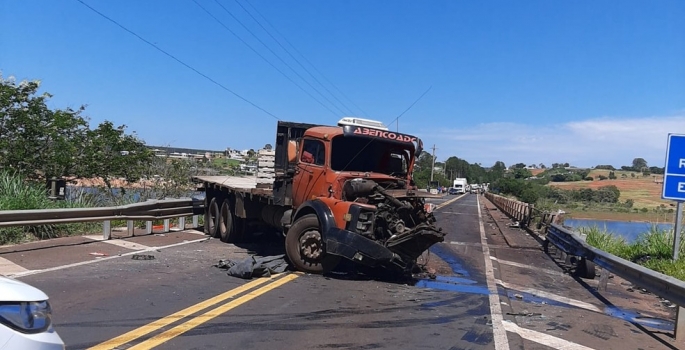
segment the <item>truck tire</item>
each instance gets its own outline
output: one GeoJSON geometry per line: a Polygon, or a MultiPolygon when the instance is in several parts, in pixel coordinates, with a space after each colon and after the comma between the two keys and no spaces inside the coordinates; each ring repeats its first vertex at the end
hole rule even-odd
{"type": "Polygon", "coordinates": [[[216,198],[212,198],[209,205],[206,209],[205,216],[205,230],[208,235],[214,238],[217,238],[218,227],[220,214],[219,207],[218,203],[216,198]]]}
{"type": "Polygon", "coordinates": [[[220,212],[220,218],[218,228],[218,234],[222,242],[233,243],[238,242],[241,234],[240,230],[238,230],[236,219],[233,214],[230,204],[228,200],[224,200],[220,212]]]}
{"type": "Polygon", "coordinates": [[[295,221],[288,231],[285,240],[286,253],[292,265],[298,270],[309,273],[320,274],[331,270],[340,262],[340,257],[331,255],[326,255],[324,248],[318,219],[316,214],[309,214],[301,217],[295,221]]]}

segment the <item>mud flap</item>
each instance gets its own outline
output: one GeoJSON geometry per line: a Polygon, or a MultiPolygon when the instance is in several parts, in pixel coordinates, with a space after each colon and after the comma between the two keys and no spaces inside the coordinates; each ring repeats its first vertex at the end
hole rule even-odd
{"type": "Polygon", "coordinates": [[[343,257],[350,260],[367,266],[374,267],[388,264],[399,257],[382,245],[374,241],[352,232],[333,227],[325,233],[326,253],[343,257]]]}

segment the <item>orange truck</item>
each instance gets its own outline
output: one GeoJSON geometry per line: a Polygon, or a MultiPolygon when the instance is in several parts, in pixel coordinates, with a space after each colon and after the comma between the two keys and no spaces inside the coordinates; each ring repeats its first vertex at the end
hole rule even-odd
{"type": "Polygon", "coordinates": [[[250,232],[262,231],[267,226],[284,236],[285,251],[290,263],[298,270],[313,273],[322,273],[333,268],[344,258],[363,265],[410,272],[415,266],[417,258],[431,246],[444,240],[444,233],[436,226],[431,204],[426,203],[426,198],[437,196],[418,190],[412,181],[412,173],[416,159],[423,149],[421,140],[413,136],[390,131],[381,123],[359,118],[343,118],[336,127],[278,121],[275,151],[260,153],[258,176],[250,177],[224,176],[197,176],[193,179],[202,185],[205,195],[205,232],[226,242],[237,242],[249,238],[250,232]]]}

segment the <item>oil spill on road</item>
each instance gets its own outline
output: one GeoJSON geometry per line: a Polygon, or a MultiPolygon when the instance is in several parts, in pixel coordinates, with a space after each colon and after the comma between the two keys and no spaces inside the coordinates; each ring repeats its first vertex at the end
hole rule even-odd
{"type": "Polygon", "coordinates": [[[659,318],[648,317],[640,315],[638,312],[634,311],[626,310],[613,306],[609,306],[604,310],[604,314],[643,326],[666,331],[673,331],[675,326],[673,321],[659,318]]]}
{"type": "MultiPolygon", "coordinates": [[[[425,288],[437,289],[441,290],[473,294],[488,295],[489,293],[487,286],[482,286],[471,284],[460,284],[428,279],[421,279],[415,282],[415,286],[425,288]]],[[[471,281],[474,283],[476,281],[471,281]]]]}
{"type": "Polygon", "coordinates": [[[437,256],[450,266],[453,273],[463,276],[468,277],[472,275],[466,270],[464,261],[449,247],[442,244],[436,244],[431,247],[429,251],[437,256]]]}
{"type": "MultiPolygon", "coordinates": [[[[641,315],[638,312],[619,308],[615,306],[607,306],[603,312],[606,315],[623,320],[628,322],[655,329],[667,331],[674,331],[674,322],[669,320],[659,318],[647,317],[641,315]]],[[[543,304],[567,308],[573,308],[578,309],[578,307],[570,304],[559,301],[537,296],[529,293],[512,290],[507,290],[508,297],[512,300],[518,300],[526,303],[537,304],[543,304]]]]}

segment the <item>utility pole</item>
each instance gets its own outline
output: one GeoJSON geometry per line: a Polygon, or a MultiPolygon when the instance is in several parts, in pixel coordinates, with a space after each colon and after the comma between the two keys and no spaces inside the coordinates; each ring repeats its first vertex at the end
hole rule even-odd
{"type": "Polygon", "coordinates": [[[432,159],[431,176],[430,181],[433,182],[433,178],[435,165],[435,152],[436,150],[435,143],[432,148],[433,152],[432,153],[432,159]]]}

